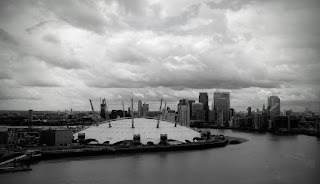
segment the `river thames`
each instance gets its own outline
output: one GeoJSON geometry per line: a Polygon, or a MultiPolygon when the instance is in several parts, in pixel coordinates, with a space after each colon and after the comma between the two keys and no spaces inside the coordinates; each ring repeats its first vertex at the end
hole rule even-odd
{"type": "Polygon", "coordinates": [[[279,136],[266,133],[250,133],[228,130],[210,130],[214,134],[221,134],[248,139],[249,141],[236,145],[229,145],[225,147],[203,150],[155,153],[143,153],[117,156],[111,155],[80,158],[73,158],[44,161],[31,165],[32,171],[0,174],[0,179],[2,184],[9,184],[28,183],[32,184],[39,183],[53,184],[62,183],[94,183],[100,184],[111,183],[153,183],[157,184],[172,183],[190,184],[207,183],[230,183],[245,184],[250,183],[254,184],[259,183],[286,183],[291,184],[295,183],[299,184],[304,183],[309,184],[316,183],[320,183],[320,138],[302,135],[279,136]]]}

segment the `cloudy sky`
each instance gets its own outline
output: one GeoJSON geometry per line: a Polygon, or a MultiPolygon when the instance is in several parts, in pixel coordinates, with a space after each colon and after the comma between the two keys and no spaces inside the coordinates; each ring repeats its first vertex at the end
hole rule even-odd
{"type": "Polygon", "coordinates": [[[92,99],[97,110],[100,97],[105,97],[110,109],[121,108],[121,100],[128,104],[130,99],[146,101],[151,104],[151,110],[158,109],[160,97],[164,99],[171,108],[175,109],[178,100],[184,98],[198,100],[199,92],[205,91],[209,93],[209,99],[212,104],[213,92],[217,90],[231,92],[231,106],[239,111],[244,110],[249,106],[261,109],[263,104],[267,104],[267,97],[275,93],[281,98],[281,109],[291,109],[302,112],[306,107],[319,112],[320,100],[320,64],[319,60],[320,52],[320,0],[303,0],[194,0],[156,0],[152,1],[136,0],[103,1],[75,0],[66,1],[62,0],[0,0],[0,109],[17,110],[61,110],[73,108],[73,110],[90,110],[88,98],[92,99]]]}

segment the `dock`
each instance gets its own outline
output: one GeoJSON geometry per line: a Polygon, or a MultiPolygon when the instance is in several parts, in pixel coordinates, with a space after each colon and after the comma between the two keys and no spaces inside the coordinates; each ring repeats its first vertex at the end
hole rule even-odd
{"type": "Polygon", "coordinates": [[[28,155],[24,154],[23,155],[17,156],[13,158],[0,162],[0,173],[7,172],[13,172],[24,171],[28,171],[33,170],[30,168],[29,159],[28,155]]]}

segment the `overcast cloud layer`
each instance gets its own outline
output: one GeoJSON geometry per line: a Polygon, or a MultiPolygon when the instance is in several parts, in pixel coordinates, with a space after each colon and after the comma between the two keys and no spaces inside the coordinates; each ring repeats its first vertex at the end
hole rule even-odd
{"type": "Polygon", "coordinates": [[[90,110],[88,98],[92,99],[97,109],[100,96],[106,98],[110,109],[120,108],[121,101],[129,102],[130,98],[150,102],[153,111],[158,107],[160,98],[164,98],[174,110],[178,100],[184,98],[198,100],[199,91],[208,91],[211,104],[213,92],[217,90],[231,92],[231,106],[239,110],[245,110],[248,106],[261,109],[263,104],[267,104],[267,97],[274,93],[280,97],[282,110],[287,109],[302,111],[307,107],[315,111],[319,111],[320,97],[319,76],[320,36],[320,1],[282,0],[265,1],[261,0],[229,0],[197,1],[185,0],[165,1],[161,0],[149,1],[139,0],[99,1],[31,0],[11,1],[1,0],[0,5],[0,109],[21,110],[61,110],[73,108],[75,110],[90,110]]]}

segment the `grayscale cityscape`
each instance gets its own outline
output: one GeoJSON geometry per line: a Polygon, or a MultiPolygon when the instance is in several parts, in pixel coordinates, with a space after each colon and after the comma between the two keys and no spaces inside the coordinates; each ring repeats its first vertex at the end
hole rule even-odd
{"type": "Polygon", "coordinates": [[[111,0],[88,1],[74,0],[1,0],[0,6],[0,183],[21,183],[25,184],[46,183],[117,183],[121,184],[134,183],[179,183],[183,184],[210,183],[241,183],[245,184],[270,183],[320,183],[320,46],[320,1],[314,0],[301,1],[297,0],[264,1],[256,0],[111,0]]]}

